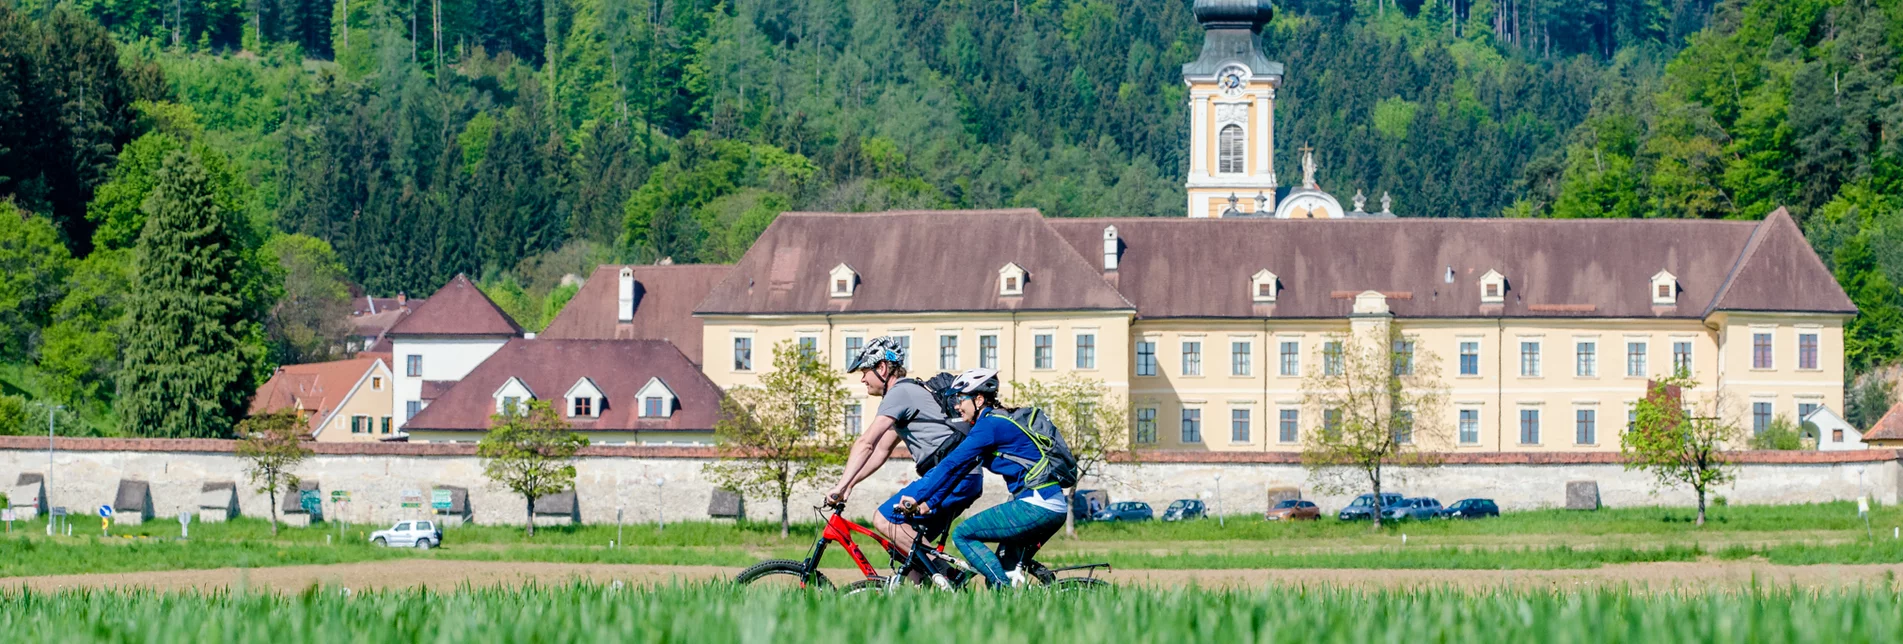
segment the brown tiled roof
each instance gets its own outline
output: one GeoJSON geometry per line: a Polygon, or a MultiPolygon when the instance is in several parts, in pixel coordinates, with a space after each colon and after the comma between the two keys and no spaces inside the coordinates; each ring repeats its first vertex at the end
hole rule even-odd
{"type": "Polygon", "coordinates": [[[1115,224],[1123,246],[1115,284],[1145,318],[1212,317],[1338,318],[1350,314],[1354,299],[1335,295],[1371,290],[1389,293],[1388,305],[1398,317],[1489,317],[1703,318],[1712,308],[1849,313],[1855,309],[1781,210],[1762,223],[1678,220],[1389,219],[1349,220],[1134,219],[1052,219],[1047,223],[1065,237],[1077,253],[1101,264],[1103,228],[1115,224]],[[1649,279],[1661,270],[1672,272],[1681,286],[1676,307],[1653,307],[1649,279]],[[1256,304],[1249,290],[1251,276],[1264,268],[1275,274],[1281,287],[1274,304],[1256,304]],[[1506,277],[1505,303],[1482,304],[1478,280],[1491,269],[1506,277]]]}
{"type": "Polygon", "coordinates": [[[487,297],[464,274],[458,274],[420,305],[390,328],[388,335],[453,335],[522,336],[522,328],[487,297]]]}
{"type": "Polygon", "coordinates": [[[252,401],[249,413],[254,415],[292,409],[304,412],[311,431],[315,432],[334,410],[342,404],[352,389],[381,358],[360,356],[355,359],[283,366],[259,388],[252,401]]]}
{"type": "Polygon", "coordinates": [[[693,316],[694,309],[733,267],[729,265],[676,265],[664,266],[630,265],[635,283],[635,308],[632,322],[619,322],[619,284],[621,265],[602,265],[597,268],[579,291],[538,337],[546,339],[632,339],[665,340],[673,343],[696,365],[701,359],[702,321],[693,316]]]}
{"type": "Polygon", "coordinates": [[[709,431],[715,426],[721,392],[716,386],[671,343],[652,340],[551,340],[514,338],[406,423],[406,430],[457,431],[488,431],[497,405],[493,394],[512,378],[520,378],[539,398],[549,401],[566,416],[566,401],[559,398],[584,377],[591,379],[608,400],[598,419],[568,419],[574,430],[668,431],[709,431]],[[637,392],[656,376],[677,395],[674,415],[665,419],[638,418],[637,392]]]}
{"type": "Polygon", "coordinates": [[[1069,248],[1034,209],[973,211],[896,211],[876,213],[785,213],[776,219],[695,311],[700,314],[845,313],[1022,310],[1126,310],[1134,308],[1102,279],[1097,268],[1069,248]],[[829,284],[830,270],[843,263],[855,269],[860,280],[851,298],[831,298],[829,284]],[[1014,262],[1030,274],[1021,296],[999,295],[999,269],[1014,262]]]}
{"type": "Polygon", "coordinates": [[[125,512],[142,513],[148,510],[147,504],[150,497],[149,490],[149,482],[129,479],[120,479],[112,508],[116,512],[125,512]]]}
{"type": "Polygon", "coordinates": [[[1863,433],[1862,438],[1866,442],[1876,440],[1903,440],[1903,401],[1893,406],[1871,427],[1863,433]]]}
{"type": "Polygon", "coordinates": [[[440,397],[455,385],[457,381],[453,380],[425,380],[420,383],[420,393],[419,398],[422,400],[434,400],[440,397]]]}

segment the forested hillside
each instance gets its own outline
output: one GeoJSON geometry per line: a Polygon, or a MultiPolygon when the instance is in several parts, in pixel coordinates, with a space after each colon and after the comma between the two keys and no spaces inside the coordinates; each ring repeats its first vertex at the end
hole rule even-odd
{"type": "MultiPolygon", "coordinates": [[[[559,280],[604,261],[732,262],[780,211],[1035,206],[1050,216],[1182,216],[1187,120],[1179,69],[1202,45],[1189,0],[598,0],[0,0],[0,195],[21,215],[0,217],[0,406],[0,432],[32,396],[81,409],[90,432],[159,425],[181,435],[219,434],[230,423],[166,420],[124,388],[201,360],[235,366],[193,382],[204,413],[222,419],[237,404],[210,391],[252,386],[277,363],[330,358],[348,290],[424,295],[458,272],[470,273],[527,327],[539,328],[574,291],[559,280]],[[229,332],[188,347],[150,346],[143,325],[168,323],[158,298],[209,298],[222,304],[182,323],[220,322],[229,332]],[[155,280],[186,234],[216,237],[220,280],[155,280]]],[[[1895,362],[1903,350],[1903,231],[1899,223],[1899,53],[1903,53],[1903,0],[1307,0],[1280,3],[1263,45],[1288,71],[1277,105],[1277,164],[1295,168],[1301,145],[1315,149],[1323,187],[1341,194],[1391,192],[1403,217],[1756,217],[1788,205],[1863,311],[1850,333],[1849,359],[1858,374],[1895,362]]],[[[1850,411],[1859,418],[1888,398],[1869,387],[1850,411]]]]}

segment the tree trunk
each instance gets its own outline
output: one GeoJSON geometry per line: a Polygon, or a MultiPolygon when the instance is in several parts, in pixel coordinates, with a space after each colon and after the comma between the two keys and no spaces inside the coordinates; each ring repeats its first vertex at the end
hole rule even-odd
{"type": "Polygon", "coordinates": [[[534,534],[534,527],[533,522],[535,503],[535,498],[531,495],[525,495],[527,516],[527,537],[532,538],[534,534]]]}
{"type": "Polygon", "coordinates": [[[275,538],[279,534],[278,517],[278,505],[275,484],[273,484],[269,492],[270,504],[270,511],[272,534],[275,538]]]}
{"type": "Polygon", "coordinates": [[[782,490],[779,496],[781,509],[780,528],[780,539],[786,539],[789,535],[789,499],[790,495],[787,491],[782,490]]]}
{"type": "Polygon", "coordinates": [[[1697,495],[1697,515],[1695,525],[1702,527],[1706,522],[1706,491],[1702,486],[1696,489],[1697,495]]]}
{"type": "Polygon", "coordinates": [[[1377,473],[1373,478],[1373,495],[1372,502],[1374,509],[1372,516],[1373,519],[1372,528],[1378,531],[1382,526],[1382,514],[1384,509],[1381,503],[1381,485],[1379,476],[1377,473]]]}

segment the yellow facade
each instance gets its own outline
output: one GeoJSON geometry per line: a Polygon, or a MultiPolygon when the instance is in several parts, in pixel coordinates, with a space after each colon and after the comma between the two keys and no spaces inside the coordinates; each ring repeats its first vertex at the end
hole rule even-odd
{"type": "MultiPolygon", "coordinates": [[[[818,349],[827,363],[843,370],[849,341],[864,342],[885,334],[909,339],[909,375],[924,378],[941,371],[957,372],[980,366],[980,353],[995,345],[995,364],[984,364],[998,369],[1001,381],[1052,380],[1073,374],[1101,381],[1118,397],[1127,397],[1130,369],[1128,347],[1132,316],[1126,312],[1068,312],[878,315],[786,316],[704,316],[703,370],[719,387],[758,386],[759,376],[772,369],[772,348],[783,341],[805,342],[818,349]],[[750,369],[737,364],[735,353],[739,339],[750,349],[750,369]],[[945,338],[956,339],[951,356],[943,356],[941,350],[945,338]],[[1048,336],[1048,346],[1040,342],[1040,336],[1048,336]]],[[[858,409],[859,428],[867,426],[879,401],[867,394],[856,376],[843,377],[858,409]]]]}
{"type": "Polygon", "coordinates": [[[315,440],[322,442],[373,442],[392,437],[396,430],[390,417],[394,387],[389,370],[383,362],[377,361],[345,396],[338,406],[314,433],[315,440]],[[360,431],[353,433],[353,426],[360,431]]]}

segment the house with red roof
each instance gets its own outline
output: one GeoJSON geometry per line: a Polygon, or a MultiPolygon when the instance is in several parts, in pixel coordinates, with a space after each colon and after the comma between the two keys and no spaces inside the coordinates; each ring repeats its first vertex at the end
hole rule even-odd
{"type": "Polygon", "coordinates": [[[378,356],[280,367],[258,390],[252,401],[250,414],[255,415],[290,410],[298,412],[307,419],[310,439],[321,442],[372,442],[395,439],[397,435],[390,412],[393,388],[391,373],[387,363],[378,356]]]}
{"type": "Polygon", "coordinates": [[[521,327],[481,291],[466,275],[458,274],[399,321],[385,335],[390,343],[395,376],[390,412],[399,429],[465,376],[510,341],[526,336],[521,327]]]}

